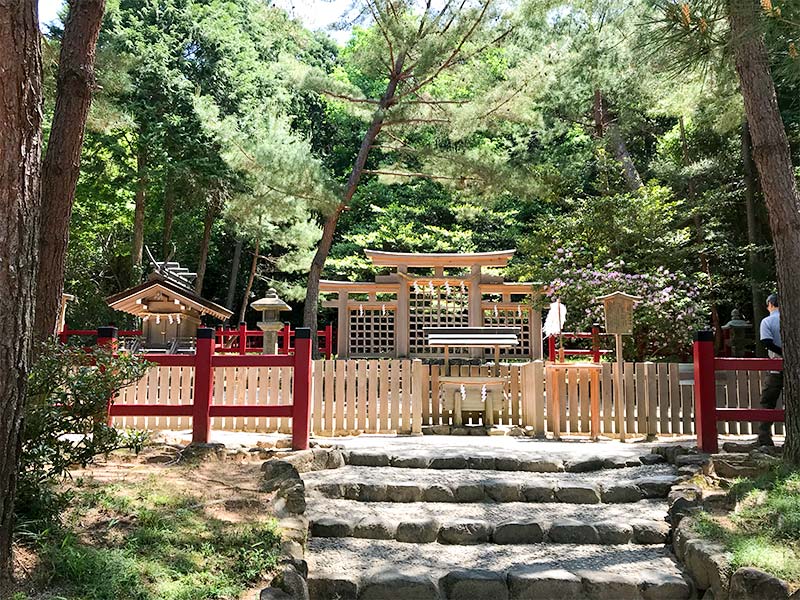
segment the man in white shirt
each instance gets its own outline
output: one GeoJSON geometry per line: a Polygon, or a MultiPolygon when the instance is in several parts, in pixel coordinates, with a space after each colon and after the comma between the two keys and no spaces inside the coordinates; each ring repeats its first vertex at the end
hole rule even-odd
{"type": "MultiPolygon", "coordinates": [[[[761,321],[760,328],[760,342],[768,349],[769,358],[782,358],[782,344],[780,332],[780,317],[779,302],[777,294],[771,294],[767,299],[767,308],[770,314],[761,321]]],[[[774,409],[783,387],[783,371],[771,371],[766,375],[765,386],[762,391],[760,406],[763,408],[774,409]]],[[[758,440],[759,445],[774,446],[771,434],[772,422],[762,422],[759,427],[758,440]]]]}

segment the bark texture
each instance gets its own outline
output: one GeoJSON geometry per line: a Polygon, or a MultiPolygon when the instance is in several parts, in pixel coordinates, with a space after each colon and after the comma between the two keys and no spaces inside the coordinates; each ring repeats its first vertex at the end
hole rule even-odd
{"type": "Polygon", "coordinates": [[[21,437],[22,419],[33,336],[40,213],[42,98],[41,92],[42,66],[36,0],[20,0],[0,3],[0,122],[0,256],[0,386],[0,591],[11,575],[11,548],[13,525],[13,510],[21,437]]]}
{"type": "Polygon", "coordinates": [[[752,152],[767,207],[775,252],[777,277],[781,307],[781,327],[784,363],[784,400],[786,411],[786,441],[783,458],[790,464],[800,465],[800,199],[794,174],[787,135],[780,115],[775,89],[768,62],[768,54],[764,39],[759,29],[759,0],[728,0],[728,6],[734,56],[752,141],[752,152]]]}
{"type": "Polygon", "coordinates": [[[51,130],[42,169],[41,197],[42,213],[46,218],[42,219],[39,243],[39,267],[36,303],[36,339],[41,340],[54,336],[59,318],[63,289],[70,220],[79,172],[81,151],[86,121],[95,85],[94,65],[96,44],[105,8],[105,0],[72,0],[65,24],[57,76],[56,101],[51,130]]]}
{"type": "Polygon", "coordinates": [[[211,235],[213,225],[218,209],[215,203],[210,203],[207,208],[204,223],[203,235],[201,241],[200,249],[197,272],[197,277],[195,285],[195,290],[198,294],[202,293],[203,282],[207,266],[211,235]]]}
{"type": "Polygon", "coordinates": [[[256,238],[255,243],[255,249],[248,280],[245,290],[239,314],[239,323],[244,322],[247,308],[249,303],[249,298],[256,274],[260,251],[260,238],[256,238]]]}
{"type": "Polygon", "coordinates": [[[243,240],[241,237],[237,239],[232,262],[226,304],[226,308],[232,310],[234,302],[237,281],[241,258],[241,254],[243,245],[243,240]]]}
{"type": "Polygon", "coordinates": [[[617,124],[610,112],[601,89],[595,89],[593,103],[594,132],[597,137],[604,140],[613,153],[615,158],[622,165],[622,173],[628,187],[631,191],[635,191],[642,187],[643,183],[617,124]]]}
{"type": "Polygon", "coordinates": [[[167,177],[165,184],[164,203],[164,222],[162,255],[164,260],[169,256],[173,228],[175,209],[175,193],[174,184],[171,178],[167,177]]]}
{"type": "Polygon", "coordinates": [[[314,340],[313,348],[317,351],[316,335],[320,281],[323,269],[332,245],[339,217],[351,201],[360,182],[371,149],[384,124],[386,110],[394,104],[397,87],[402,74],[405,57],[402,53],[396,60],[386,89],[370,124],[364,136],[349,176],[341,201],[325,221],[321,239],[310,267],[307,289],[304,305],[303,325],[311,329],[314,340]]]}
{"type": "Polygon", "coordinates": [[[750,275],[751,297],[753,306],[752,321],[753,325],[756,357],[766,357],[766,351],[758,341],[760,336],[760,321],[768,315],[765,306],[766,297],[763,290],[759,286],[760,274],[758,254],[755,249],[760,243],[755,211],[755,204],[758,188],[757,178],[753,161],[749,126],[745,120],[742,130],[742,156],[744,175],[744,194],[747,224],[748,243],[750,247],[748,254],[748,259],[750,275]]]}
{"type": "Polygon", "coordinates": [[[134,277],[138,278],[143,258],[144,234],[144,224],[147,186],[148,184],[147,163],[144,148],[140,145],[137,154],[137,186],[135,196],[134,229],[132,247],[132,259],[134,270],[134,277]]]}

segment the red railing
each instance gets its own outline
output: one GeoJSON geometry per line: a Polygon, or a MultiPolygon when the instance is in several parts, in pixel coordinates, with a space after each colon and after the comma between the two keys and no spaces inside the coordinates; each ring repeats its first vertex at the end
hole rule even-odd
{"type": "Polygon", "coordinates": [[[783,369],[783,359],[735,358],[719,358],[714,356],[714,335],[712,331],[696,331],[693,351],[694,359],[695,423],[698,448],[703,452],[715,454],[718,450],[718,438],[717,421],[783,422],[785,418],[785,410],[779,409],[717,408],[716,403],[716,372],[738,370],[765,371],[778,371],[783,369]]]}
{"type": "Polygon", "coordinates": [[[592,362],[599,363],[602,355],[608,354],[612,352],[611,350],[602,350],[600,347],[600,335],[606,335],[601,333],[598,326],[593,326],[590,332],[564,332],[559,335],[552,335],[547,337],[548,345],[548,357],[550,361],[557,361],[559,351],[556,344],[558,337],[562,337],[569,339],[590,339],[592,342],[592,349],[563,349],[564,356],[592,356],[592,362]]]}
{"type": "MultiPolygon", "coordinates": [[[[293,355],[227,355],[216,354],[214,330],[209,328],[198,328],[196,353],[181,355],[147,354],[141,355],[144,359],[163,367],[191,367],[195,369],[193,403],[177,405],[161,404],[109,404],[109,419],[118,416],[192,416],[193,431],[192,440],[196,443],[208,443],[212,417],[286,417],[292,419],[292,449],[308,449],[310,425],[310,411],[312,360],[310,329],[300,327],[294,332],[295,344],[293,355]],[[215,367],[289,367],[294,369],[293,388],[293,404],[274,406],[257,405],[213,405],[214,371],[215,367]]],[[[98,345],[109,347],[112,352],[116,350],[117,329],[112,327],[102,327],[96,331],[98,345]]]]}
{"type": "MultiPolygon", "coordinates": [[[[65,328],[58,335],[59,340],[63,343],[67,343],[69,336],[96,336],[99,330],[74,330],[65,328]]],[[[118,330],[118,336],[125,337],[134,337],[142,335],[142,330],[118,330]]]]}
{"type": "MultiPolygon", "coordinates": [[[[241,323],[238,329],[224,329],[218,326],[216,334],[222,344],[216,348],[218,353],[236,353],[243,355],[250,353],[261,353],[263,346],[263,332],[259,330],[249,330],[245,323],[241,323]]],[[[326,358],[331,358],[333,354],[334,331],[331,324],[322,329],[317,331],[318,348],[320,355],[326,358]]],[[[289,324],[285,324],[283,328],[278,332],[278,353],[287,355],[294,353],[295,343],[295,331],[289,324]]]]}

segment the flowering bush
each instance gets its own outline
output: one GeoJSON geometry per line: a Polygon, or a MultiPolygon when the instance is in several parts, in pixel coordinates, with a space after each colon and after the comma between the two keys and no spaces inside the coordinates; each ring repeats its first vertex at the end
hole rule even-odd
{"type": "Polygon", "coordinates": [[[693,332],[708,326],[706,320],[707,308],[701,299],[697,281],[659,266],[650,273],[629,273],[623,260],[612,260],[601,266],[582,264],[569,249],[558,248],[554,258],[545,268],[542,274],[549,275],[550,287],[545,299],[547,303],[560,299],[567,307],[566,331],[589,331],[594,323],[604,324],[603,307],[594,299],[617,290],[643,298],[634,308],[634,331],[632,340],[626,339],[625,349],[626,359],[644,360],[657,359],[687,359],[690,355],[693,332]]]}

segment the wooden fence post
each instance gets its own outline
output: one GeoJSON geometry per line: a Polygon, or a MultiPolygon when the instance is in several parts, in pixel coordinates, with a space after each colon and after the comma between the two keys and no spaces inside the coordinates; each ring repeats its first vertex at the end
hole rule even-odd
{"type": "Polygon", "coordinates": [[[285,323],[282,331],[283,335],[282,344],[283,354],[289,355],[291,350],[291,326],[289,323],[285,323]]]}
{"type": "Polygon", "coordinates": [[[421,359],[414,359],[412,362],[412,368],[411,375],[412,381],[411,434],[421,434],[422,419],[423,413],[423,395],[424,391],[423,384],[423,367],[421,359]]]}
{"type": "MultiPolygon", "coordinates": [[[[116,355],[117,350],[118,330],[116,327],[110,326],[106,326],[97,328],[97,346],[108,350],[112,356],[116,355]]],[[[113,422],[113,419],[110,413],[110,409],[113,401],[113,396],[107,400],[106,419],[107,425],[111,426],[113,422]]],[[[66,340],[66,335],[64,339],[66,340]]]]}
{"type": "Polygon", "coordinates": [[[310,328],[297,328],[295,334],[293,399],[292,416],[292,450],[306,450],[309,446],[310,412],[312,368],[312,337],[310,328]]]}
{"type": "Polygon", "coordinates": [[[247,324],[244,322],[240,322],[239,327],[239,355],[246,355],[247,349],[247,324]]]}
{"type": "Polygon", "coordinates": [[[214,373],[212,365],[212,360],[215,350],[214,329],[202,327],[197,329],[197,341],[195,359],[193,416],[193,426],[192,443],[209,443],[209,438],[211,421],[210,416],[210,406],[212,402],[214,373]]]}
{"type": "Polygon", "coordinates": [[[694,362],[695,429],[696,428],[698,448],[703,452],[714,453],[718,451],[718,444],[716,420],[716,392],[714,356],[714,335],[712,331],[704,330],[695,332],[693,352],[694,362]]]}

